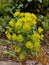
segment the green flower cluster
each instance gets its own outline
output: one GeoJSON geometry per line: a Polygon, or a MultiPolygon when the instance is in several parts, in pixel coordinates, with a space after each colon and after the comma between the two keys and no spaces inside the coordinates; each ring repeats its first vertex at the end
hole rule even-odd
{"type": "Polygon", "coordinates": [[[43,33],[43,30],[40,26],[37,30],[37,24],[36,26],[37,22],[37,20],[36,22],[37,18],[36,15],[32,13],[27,12],[25,13],[21,12],[23,13],[19,12],[16,12],[13,14],[14,18],[9,21],[9,27],[6,31],[5,33],[7,38],[7,39],[17,42],[16,44],[20,46],[16,46],[13,48],[15,52],[20,54],[19,57],[21,59],[25,58],[26,55],[29,51],[30,53],[34,51],[35,52],[39,52],[40,48],[41,39],[42,41],[44,36],[42,33],[43,33]],[[24,53],[22,52],[25,51],[24,53]]]}

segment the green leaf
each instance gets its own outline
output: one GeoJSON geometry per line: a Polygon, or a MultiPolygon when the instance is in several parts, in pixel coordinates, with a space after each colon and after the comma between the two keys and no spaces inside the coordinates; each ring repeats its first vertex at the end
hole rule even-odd
{"type": "Polygon", "coordinates": [[[3,53],[3,55],[8,55],[10,53],[6,50],[4,50],[3,53]]]}
{"type": "Polygon", "coordinates": [[[18,9],[24,6],[22,5],[24,4],[20,4],[18,7],[18,9]]]}
{"type": "Polygon", "coordinates": [[[32,2],[32,0],[27,0],[28,2],[32,2]]]}
{"type": "Polygon", "coordinates": [[[40,22],[42,20],[44,16],[43,15],[39,15],[38,18],[40,22]]]}
{"type": "Polygon", "coordinates": [[[22,60],[25,58],[26,54],[23,50],[20,54],[19,58],[22,60]]]}
{"type": "Polygon", "coordinates": [[[42,3],[42,0],[37,0],[41,3],[42,3]]]}
{"type": "Polygon", "coordinates": [[[15,58],[16,56],[13,52],[9,52],[10,57],[15,58]]]}

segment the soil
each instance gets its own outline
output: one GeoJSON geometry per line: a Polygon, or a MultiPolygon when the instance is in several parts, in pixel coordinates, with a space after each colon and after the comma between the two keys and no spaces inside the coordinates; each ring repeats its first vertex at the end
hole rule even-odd
{"type": "MultiPolygon", "coordinates": [[[[43,50],[39,52],[37,57],[34,57],[30,55],[26,55],[28,56],[23,60],[21,61],[21,59],[20,61],[18,57],[14,58],[11,58],[7,56],[5,56],[7,57],[3,56],[2,51],[6,49],[8,47],[6,46],[8,41],[9,45],[11,43],[9,41],[4,39],[5,40],[0,39],[0,61],[4,61],[17,62],[15,63],[19,62],[17,63],[21,62],[23,64],[21,65],[49,65],[49,44],[47,44],[41,45],[42,49],[43,50]],[[2,44],[2,42],[3,42],[3,43],[2,44]],[[6,44],[3,44],[4,43],[6,44]]],[[[15,42],[14,43],[15,45],[15,42]]],[[[16,63],[16,65],[17,65],[17,64],[16,63]]],[[[19,65],[19,64],[18,63],[18,65],[19,65]]]]}

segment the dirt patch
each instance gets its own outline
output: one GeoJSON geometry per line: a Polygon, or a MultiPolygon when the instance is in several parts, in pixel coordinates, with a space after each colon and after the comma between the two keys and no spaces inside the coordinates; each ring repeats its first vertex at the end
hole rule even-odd
{"type": "MultiPolygon", "coordinates": [[[[21,62],[22,64],[20,64],[20,65],[49,65],[49,46],[45,45],[40,46],[42,47],[42,51],[39,52],[37,57],[34,57],[30,55],[27,55],[27,57],[24,60],[21,61],[21,60],[20,61],[18,57],[15,58],[12,58],[8,56],[5,57],[5,56],[4,57],[2,53],[4,50],[7,49],[7,46],[8,46],[7,41],[9,43],[10,46],[10,43],[12,43],[12,42],[10,42],[6,40],[6,42],[2,40],[2,42],[0,41],[0,61],[6,61],[5,63],[6,63],[6,65],[9,65],[7,62],[7,61],[10,61],[11,62],[12,61],[12,62],[16,62],[16,65],[19,65],[19,62],[21,62]],[[2,42],[3,42],[3,43],[2,42]],[[2,43],[2,44],[1,44],[2,43]],[[18,62],[18,63],[17,63],[18,62]]],[[[0,65],[3,65],[3,64],[0,64],[0,65]]],[[[13,43],[13,44],[15,44],[13,43]]],[[[11,46],[10,47],[11,48],[11,46]]]]}

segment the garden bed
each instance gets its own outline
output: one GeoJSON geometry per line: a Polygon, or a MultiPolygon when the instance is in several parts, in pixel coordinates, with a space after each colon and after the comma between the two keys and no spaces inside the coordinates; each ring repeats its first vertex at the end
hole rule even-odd
{"type": "Polygon", "coordinates": [[[41,21],[39,16],[39,22],[44,21],[44,22],[40,24],[41,23],[38,24],[37,20],[38,20],[36,15],[32,13],[26,12],[27,13],[16,12],[13,14],[13,18],[9,21],[7,26],[6,27],[6,28],[2,34],[1,33],[0,40],[0,61],[9,61],[13,62],[13,61],[17,63],[18,61],[18,63],[21,62],[21,64],[25,65],[26,64],[32,65],[33,62],[34,65],[38,65],[41,64],[45,65],[49,64],[49,43],[48,45],[49,39],[49,31],[47,31],[47,27],[45,27],[46,25],[44,27],[40,25],[44,23],[46,24],[44,20],[45,20],[46,17],[43,17],[43,15],[41,21]],[[45,30],[46,28],[46,32],[45,30]]]}
{"type": "Polygon", "coordinates": [[[2,54],[3,50],[7,49],[7,44],[9,42],[9,45],[12,45],[10,44],[11,43],[15,44],[15,42],[12,42],[7,40],[0,39],[0,61],[4,62],[5,61],[6,64],[5,65],[7,64],[8,65],[8,63],[10,64],[11,62],[13,62],[13,61],[16,62],[16,64],[18,64],[18,65],[20,64],[20,65],[31,65],[32,63],[34,65],[36,64],[36,65],[39,65],[39,62],[40,64],[46,65],[46,64],[49,64],[49,48],[46,45],[42,45],[42,48],[43,50],[38,53],[37,57],[36,56],[33,57],[33,56],[30,55],[27,55],[24,60],[20,60],[18,57],[18,56],[16,58],[12,58],[13,57],[5,56],[2,54]],[[7,63],[7,62],[9,62],[7,63]]]}
{"type": "Polygon", "coordinates": [[[9,1],[5,0],[0,0],[0,65],[49,65],[49,1],[47,0],[7,0],[9,1]]]}

